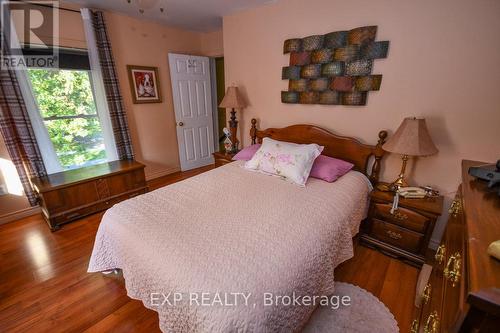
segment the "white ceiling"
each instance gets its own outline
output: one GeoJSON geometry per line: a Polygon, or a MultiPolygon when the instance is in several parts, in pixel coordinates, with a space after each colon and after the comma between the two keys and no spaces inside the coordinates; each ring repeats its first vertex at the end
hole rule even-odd
{"type": "Polygon", "coordinates": [[[88,7],[101,9],[118,12],[131,16],[189,30],[208,32],[221,29],[223,16],[245,9],[276,2],[278,0],[131,0],[131,4],[126,0],[66,0],[65,2],[73,3],[88,7]],[[144,1],[146,4],[151,2],[155,3],[154,7],[144,9],[144,14],[140,14],[138,2],[144,1]],[[165,8],[164,14],[160,12],[160,7],[165,8]]]}

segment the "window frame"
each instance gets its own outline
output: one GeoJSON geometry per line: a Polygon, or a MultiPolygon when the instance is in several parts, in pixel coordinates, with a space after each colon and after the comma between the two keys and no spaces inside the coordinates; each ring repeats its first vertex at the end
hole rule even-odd
{"type": "MultiPolygon", "coordinates": [[[[61,71],[84,72],[89,82],[91,94],[95,109],[95,113],[90,114],[58,115],[48,117],[44,117],[41,112],[35,90],[33,90],[33,96],[38,107],[37,108],[44,127],[48,134],[49,139],[54,148],[55,154],[62,171],[81,168],[87,166],[98,164],[109,161],[106,147],[107,143],[105,142],[104,131],[97,109],[97,105],[93,87],[92,88],[92,83],[90,70],[72,69],[61,68],[57,69],[48,69],[32,67],[27,70],[33,70],[31,69],[50,71],[61,71]],[[77,119],[95,119],[99,124],[99,132],[102,137],[104,148],[107,156],[103,159],[90,159],[81,164],[67,165],[63,165],[61,159],[62,154],[56,149],[56,146],[49,132],[48,133],[49,126],[46,122],[50,121],[67,120],[74,120],[77,119]]],[[[33,84],[28,74],[28,78],[33,88],[33,84]]],[[[91,146],[85,146],[86,151],[91,146]]]]}
{"type": "MultiPolygon", "coordinates": [[[[83,71],[87,72],[91,91],[96,110],[96,114],[84,115],[42,117],[36,96],[33,89],[32,83],[27,71],[31,69],[38,69],[53,70],[34,66],[31,66],[18,73],[24,83],[24,90],[23,94],[29,96],[32,102],[27,105],[28,111],[48,174],[55,173],[71,169],[75,169],[87,166],[118,160],[118,155],[116,149],[116,145],[104,91],[99,92],[95,84],[101,77],[97,69],[92,71],[89,56],[87,50],[77,49],[59,48],[59,61],[60,67],[56,70],[66,70],[83,71]],[[77,118],[96,118],[100,126],[105,148],[106,156],[106,160],[91,160],[81,165],[77,165],[69,167],[63,167],[58,156],[51,138],[45,123],[46,120],[79,119],[77,118]]],[[[29,48],[23,48],[23,54],[29,55],[29,48]]]]}

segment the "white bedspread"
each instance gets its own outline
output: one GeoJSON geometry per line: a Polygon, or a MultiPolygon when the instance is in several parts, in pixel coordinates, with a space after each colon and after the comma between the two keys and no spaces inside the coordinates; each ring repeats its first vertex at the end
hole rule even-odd
{"type": "Polygon", "coordinates": [[[106,212],[99,227],[88,271],[97,272],[118,268],[122,269],[129,297],[144,301],[145,306],[158,312],[162,332],[291,332],[300,330],[314,310],[314,306],[283,305],[265,306],[266,292],[275,295],[329,295],[333,293],[334,267],[353,256],[352,237],[358,232],[359,224],[366,214],[369,188],[368,180],[360,173],[352,171],[332,184],[316,179],[308,179],[305,189],[273,177],[243,169],[240,162],[235,162],[180,182],[117,204],[106,212]],[[215,301],[218,296],[228,298],[224,306],[215,301]],[[248,298],[233,296],[229,293],[245,293],[248,298]],[[203,295],[208,295],[208,303],[201,302],[203,295]],[[233,304],[237,297],[238,305],[233,304]]]}

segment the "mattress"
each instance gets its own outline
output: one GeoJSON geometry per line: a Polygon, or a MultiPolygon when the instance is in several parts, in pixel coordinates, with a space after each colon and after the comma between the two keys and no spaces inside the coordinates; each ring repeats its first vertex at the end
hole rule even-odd
{"type": "Polygon", "coordinates": [[[317,304],[302,302],[306,297],[331,295],[334,287],[334,270],[337,265],[353,256],[352,237],[358,232],[360,221],[366,216],[370,186],[366,177],[359,172],[351,171],[332,184],[311,177],[304,188],[284,181],[279,178],[245,170],[241,162],[237,161],[188,179],[122,202],[109,209],[104,215],[97,233],[88,271],[97,272],[122,269],[128,295],[143,302],[145,306],[158,312],[161,331],[166,332],[292,332],[301,330],[317,304]],[[291,296],[300,298],[298,302],[287,304],[291,296]]]}

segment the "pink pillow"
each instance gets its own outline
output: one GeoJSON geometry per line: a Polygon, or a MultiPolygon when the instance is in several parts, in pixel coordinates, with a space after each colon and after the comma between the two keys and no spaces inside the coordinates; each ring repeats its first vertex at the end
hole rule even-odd
{"type": "Polygon", "coordinates": [[[333,182],[351,170],[354,166],[353,164],[342,160],[330,157],[324,155],[320,155],[315,160],[310,173],[310,177],[312,177],[324,180],[328,182],[333,182]]]}
{"type": "Polygon", "coordinates": [[[260,148],[261,144],[255,144],[248,147],[244,148],[237,153],[237,154],[231,159],[235,161],[238,160],[242,160],[247,161],[251,159],[257,151],[260,148]]]}

